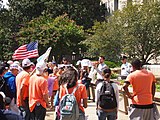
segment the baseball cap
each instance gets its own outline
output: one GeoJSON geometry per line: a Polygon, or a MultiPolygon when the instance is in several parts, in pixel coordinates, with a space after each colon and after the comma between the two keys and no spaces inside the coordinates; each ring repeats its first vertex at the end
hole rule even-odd
{"type": "Polygon", "coordinates": [[[13,62],[12,60],[8,60],[7,63],[8,64],[10,65],[14,63],[13,62]]]}
{"type": "Polygon", "coordinates": [[[14,64],[16,64],[20,66],[20,62],[18,61],[14,61],[13,65],[14,64]]]}
{"type": "Polygon", "coordinates": [[[32,65],[33,65],[33,61],[32,63],[29,59],[24,59],[22,62],[22,66],[23,68],[28,67],[32,65]]]}
{"type": "Polygon", "coordinates": [[[47,68],[47,64],[44,62],[38,62],[36,65],[36,74],[40,75],[44,73],[42,72],[47,68]]]}
{"type": "Polygon", "coordinates": [[[10,65],[10,70],[15,69],[19,70],[19,66],[16,64],[14,63],[10,65]]]}

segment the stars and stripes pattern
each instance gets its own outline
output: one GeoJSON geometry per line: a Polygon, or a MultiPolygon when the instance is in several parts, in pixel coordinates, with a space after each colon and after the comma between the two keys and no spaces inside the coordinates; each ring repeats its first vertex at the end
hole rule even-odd
{"type": "Polygon", "coordinates": [[[31,42],[31,43],[20,46],[17,50],[16,49],[12,57],[14,61],[15,60],[20,60],[28,58],[35,58],[39,56],[38,53],[38,42],[31,42]]]}

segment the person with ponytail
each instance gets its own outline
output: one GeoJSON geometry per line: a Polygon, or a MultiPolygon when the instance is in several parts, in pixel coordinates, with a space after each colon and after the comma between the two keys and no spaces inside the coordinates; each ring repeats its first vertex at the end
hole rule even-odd
{"type": "Polygon", "coordinates": [[[84,108],[87,108],[87,93],[85,85],[81,84],[80,84],[76,81],[78,81],[78,73],[74,68],[70,67],[71,68],[67,68],[60,76],[59,81],[60,88],[59,95],[60,101],[64,95],[67,94],[66,89],[67,88],[69,94],[71,94],[76,87],[77,87],[77,90],[76,90],[74,95],[78,104],[79,110],[79,119],[77,120],[85,120],[85,112],[84,108]]]}
{"type": "Polygon", "coordinates": [[[97,84],[96,91],[96,97],[97,109],[96,107],[97,112],[98,120],[106,120],[107,117],[107,120],[116,120],[117,118],[118,109],[119,103],[119,92],[117,84],[111,81],[110,80],[111,74],[111,70],[109,68],[105,68],[102,72],[103,80],[104,81],[102,81],[97,84]],[[107,103],[108,100],[107,99],[108,98],[110,97],[114,97],[112,98],[116,100],[107,103]],[[112,102],[114,103],[116,104],[112,104],[112,102]],[[108,96],[106,95],[110,95],[111,96],[108,96]],[[106,96],[108,97],[106,98],[106,97],[106,96]],[[104,88],[106,89],[103,89],[104,88]]]}

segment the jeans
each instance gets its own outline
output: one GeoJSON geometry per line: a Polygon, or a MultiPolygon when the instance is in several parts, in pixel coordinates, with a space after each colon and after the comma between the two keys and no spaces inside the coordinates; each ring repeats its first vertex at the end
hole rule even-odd
{"type": "Polygon", "coordinates": [[[80,110],[79,113],[79,119],[77,120],[85,120],[85,113],[84,112],[80,110]]]}
{"type": "Polygon", "coordinates": [[[26,115],[25,116],[25,120],[30,120],[31,114],[29,108],[29,102],[27,97],[24,101],[26,106],[24,108],[26,115]]]}
{"type": "Polygon", "coordinates": [[[37,106],[37,104],[31,114],[31,119],[29,120],[44,120],[45,118],[46,113],[46,109],[41,105],[37,106]]]}
{"type": "Polygon", "coordinates": [[[107,117],[107,120],[116,120],[117,114],[117,112],[116,111],[110,112],[106,112],[102,110],[97,110],[97,112],[98,120],[106,120],[107,117]]]}

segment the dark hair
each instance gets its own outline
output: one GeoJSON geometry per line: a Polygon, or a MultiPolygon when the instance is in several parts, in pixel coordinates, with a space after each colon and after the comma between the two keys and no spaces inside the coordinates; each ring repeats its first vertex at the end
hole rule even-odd
{"type": "Polygon", "coordinates": [[[131,64],[132,64],[132,65],[136,70],[140,70],[140,69],[142,66],[141,61],[138,59],[134,59],[136,60],[133,60],[131,64]]]}
{"type": "Polygon", "coordinates": [[[5,70],[5,67],[1,65],[0,66],[0,75],[2,75],[5,70]]]}
{"type": "Polygon", "coordinates": [[[29,69],[30,69],[31,65],[30,66],[24,67],[23,68],[25,71],[29,69]]]}
{"type": "Polygon", "coordinates": [[[105,60],[105,57],[103,56],[99,56],[104,60],[105,60]]]}
{"type": "Polygon", "coordinates": [[[77,80],[78,75],[77,71],[73,68],[69,68],[65,70],[60,76],[59,81],[59,85],[66,84],[67,82],[67,88],[70,88],[75,86],[77,82],[78,78],[77,80]]]}
{"type": "Polygon", "coordinates": [[[127,59],[127,56],[123,56],[122,55],[121,60],[127,59]]]}
{"type": "Polygon", "coordinates": [[[105,78],[109,78],[111,74],[111,69],[109,68],[105,68],[102,72],[102,74],[104,77],[105,78]]]}

